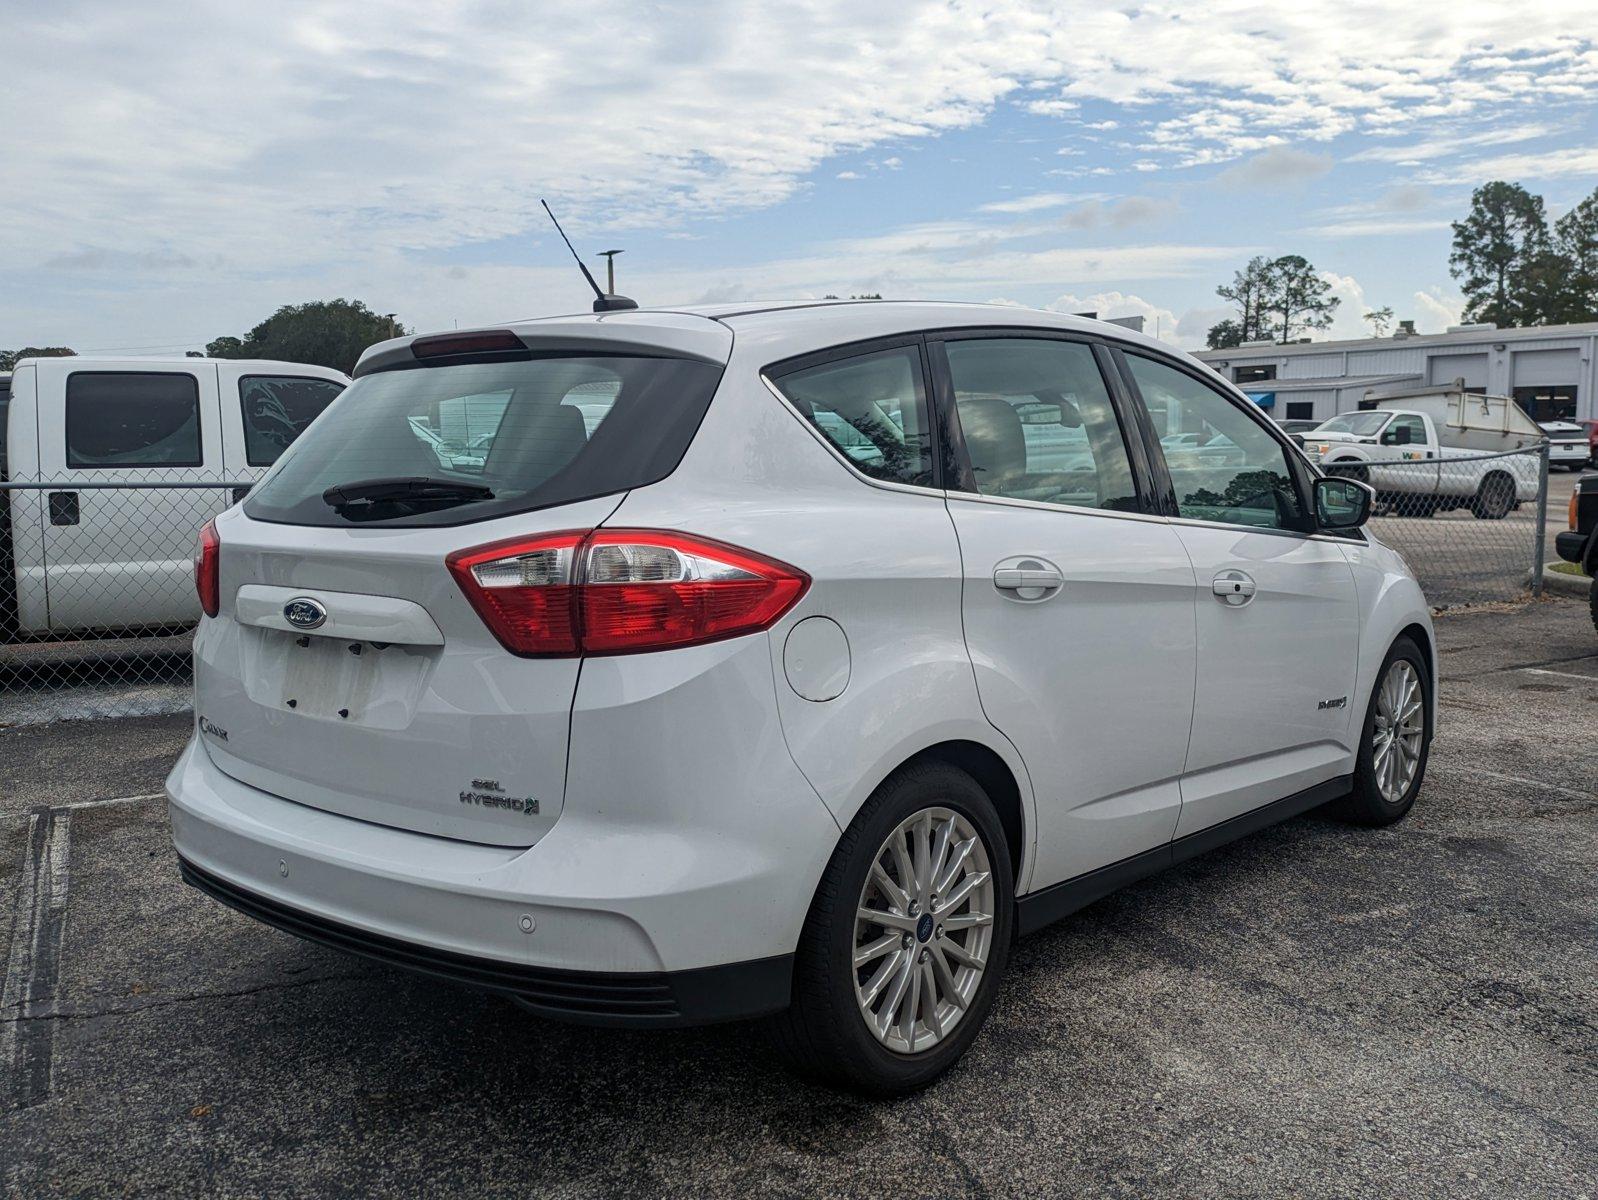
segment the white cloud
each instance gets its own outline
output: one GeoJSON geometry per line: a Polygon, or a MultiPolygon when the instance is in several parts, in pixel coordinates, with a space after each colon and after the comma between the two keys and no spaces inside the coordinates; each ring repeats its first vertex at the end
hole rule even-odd
{"type": "Polygon", "coordinates": [[[1477,184],[1494,178],[1526,182],[1598,175],[1598,145],[1588,146],[1570,146],[1544,152],[1514,154],[1457,162],[1423,172],[1420,177],[1425,182],[1440,184],[1477,184]]]}
{"type": "Polygon", "coordinates": [[[1333,222],[1307,227],[1304,232],[1311,235],[1326,237],[1352,237],[1389,236],[1436,232],[1449,229],[1450,222],[1443,219],[1405,219],[1372,217],[1365,219],[1353,219],[1333,222]]]}
{"type": "Polygon", "coordinates": [[[1081,197],[1064,193],[1041,193],[1007,200],[992,202],[980,206],[983,212],[1010,214],[1025,214],[1068,205],[1077,201],[1081,197]]]}
{"type": "Polygon", "coordinates": [[[1464,304],[1463,297],[1457,293],[1445,293],[1439,288],[1414,292],[1412,299],[1418,313],[1417,330],[1423,333],[1441,332],[1451,325],[1460,323],[1464,304]]]}
{"type": "Polygon", "coordinates": [[[1349,161],[1372,161],[1399,164],[1408,164],[1457,156],[1461,151],[1486,146],[1513,144],[1545,137],[1557,132],[1557,127],[1543,122],[1508,126],[1502,125],[1473,134],[1451,135],[1430,133],[1424,141],[1401,145],[1375,146],[1351,155],[1349,161]]]}
{"type": "Polygon", "coordinates": [[[1048,305],[1049,309],[1066,313],[1094,312],[1101,319],[1136,316],[1144,318],[1144,333],[1177,344],[1178,318],[1173,311],[1136,295],[1111,289],[1084,297],[1071,294],[1061,296],[1048,305]]]}

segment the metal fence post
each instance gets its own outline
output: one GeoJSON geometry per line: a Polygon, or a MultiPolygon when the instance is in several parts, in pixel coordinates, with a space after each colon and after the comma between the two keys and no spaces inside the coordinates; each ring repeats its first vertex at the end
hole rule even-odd
{"type": "Polygon", "coordinates": [[[1532,566],[1531,587],[1533,598],[1540,598],[1543,594],[1543,578],[1547,517],[1546,506],[1548,502],[1551,442],[1543,441],[1539,456],[1539,479],[1534,548],[1534,558],[1532,566]]]}

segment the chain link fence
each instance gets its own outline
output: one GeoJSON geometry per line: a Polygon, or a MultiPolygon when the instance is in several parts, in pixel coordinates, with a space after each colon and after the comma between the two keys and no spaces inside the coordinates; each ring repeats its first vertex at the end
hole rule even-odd
{"type": "Polygon", "coordinates": [[[1370,484],[1378,493],[1369,532],[1403,555],[1434,607],[1512,601],[1541,592],[1541,573],[1545,552],[1549,460],[1545,447],[1499,455],[1443,450],[1441,457],[1353,464],[1331,463],[1322,466],[1325,473],[1349,476],[1370,484]]]}
{"type": "MultiPolygon", "coordinates": [[[[108,716],[134,716],[185,711],[190,702],[190,641],[199,613],[191,569],[196,536],[204,522],[241,498],[249,483],[190,477],[178,482],[131,478],[112,480],[14,479],[0,483],[0,727],[108,716]]],[[[1540,588],[1548,478],[1546,451],[1440,460],[1330,465],[1326,470],[1361,478],[1378,491],[1370,532],[1405,556],[1434,606],[1517,600],[1540,588]]]]}
{"type": "Polygon", "coordinates": [[[180,712],[189,706],[192,630],[200,615],[194,586],[192,560],[199,527],[242,495],[248,484],[198,477],[185,470],[185,480],[12,478],[0,484],[0,728],[58,720],[180,712]]]}

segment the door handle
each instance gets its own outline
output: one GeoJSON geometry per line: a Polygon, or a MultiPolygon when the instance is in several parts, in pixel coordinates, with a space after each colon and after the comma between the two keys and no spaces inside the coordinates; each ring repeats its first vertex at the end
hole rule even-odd
{"type": "Polygon", "coordinates": [[[1213,594],[1225,604],[1236,607],[1246,604],[1255,596],[1257,589],[1255,581],[1247,574],[1239,570],[1228,570],[1215,575],[1212,584],[1213,594]]]}
{"type": "Polygon", "coordinates": [[[80,517],[78,493],[73,491],[57,491],[48,493],[48,507],[50,523],[54,526],[74,526],[79,524],[80,517]]]}
{"type": "Polygon", "coordinates": [[[996,566],[993,573],[994,587],[1018,600],[1032,600],[1043,599],[1059,590],[1064,584],[1064,575],[1058,568],[1047,562],[1036,558],[1025,557],[1005,560],[996,566]]]}

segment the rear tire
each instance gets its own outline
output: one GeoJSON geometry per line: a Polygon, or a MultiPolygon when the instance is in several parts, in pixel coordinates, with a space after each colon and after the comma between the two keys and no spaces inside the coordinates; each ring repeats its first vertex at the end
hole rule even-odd
{"type": "Polygon", "coordinates": [[[1514,483],[1508,476],[1495,471],[1482,480],[1472,506],[1472,512],[1478,519],[1497,520],[1505,518],[1517,503],[1514,483]]]}
{"type": "Polygon", "coordinates": [[[1410,638],[1397,638],[1381,667],[1367,705],[1351,793],[1338,804],[1339,815],[1352,823],[1373,827],[1389,825],[1403,818],[1413,805],[1424,778],[1432,736],[1431,681],[1426,657],[1410,638]]]}
{"type": "Polygon", "coordinates": [[[843,835],[817,889],[795,956],[793,1002],[774,1023],[777,1046],[798,1072],[877,1098],[903,1095],[927,1086],[955,1064],[979,1034],[1006,968],[1013,927],[1013,878],[1007,840],[992,801],[970,775],[945,763],[922,763],[901,769],[879,787],[843,835]],[[941,836],[949,842],[943,871],[923,867],[918,849],[927,836],[928,858],[936,857],[941,836]],[[892,925],[858,917],[862,908],[881,913],[892,925]],[[947,897],[964,889],[964,896],[949,906],[947,897]]]}

